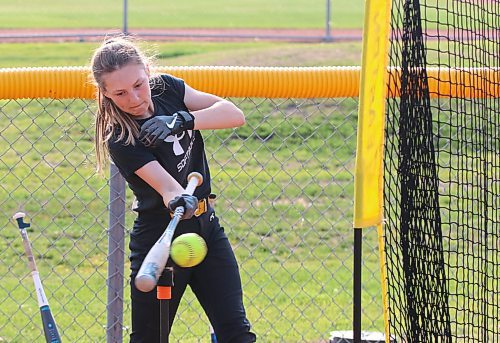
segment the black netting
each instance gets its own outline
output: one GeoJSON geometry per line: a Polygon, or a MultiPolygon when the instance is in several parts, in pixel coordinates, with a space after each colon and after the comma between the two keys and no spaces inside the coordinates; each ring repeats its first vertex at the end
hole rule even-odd
{"type": "Polygon", "coordinates": [[[500,135],[499,122],[498,66],[500,62],[500,1],[459,1],[399,0],[393,2],[390,59],[391,70],[386,128],[385,183],[385,239],[390,333],[399,341],[416,342],[500,342],[500,219],[498,214],[500,169],[499,144],[500,135]]]}

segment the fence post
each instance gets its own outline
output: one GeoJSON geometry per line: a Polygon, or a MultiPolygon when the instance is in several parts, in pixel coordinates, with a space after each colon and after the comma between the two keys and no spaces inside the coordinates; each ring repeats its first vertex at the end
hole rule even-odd
{"type": "Polygon", "coordinates": [[[117,167],[112,163],[110,164],[109,217],[108,244],[108,269],[107,292],[107,343],[121,343],[123,335],[123,307],[124,263],[124,244],[125,222],[125,181],[119,172],[117,167]]]}
{"type": "Polygon", "coordinates": [[[123,3],[123,27],[122,32],[124,35],[128,35],[128,4],[127,0],[124,0],[123,3]]]}
{"type": "Polygon", "coordinates": [[[331,0],[326,0],[326,16],[325,31],[325,35],[323,39],[325,41],[332,41],[333,39],[331,33],[331,0]]]}

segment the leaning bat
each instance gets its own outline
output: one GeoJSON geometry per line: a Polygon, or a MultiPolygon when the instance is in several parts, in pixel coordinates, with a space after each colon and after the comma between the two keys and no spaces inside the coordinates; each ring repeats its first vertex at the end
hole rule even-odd
{"type": "Polygon", "coordinates": [[[39,275],[26,229],[30,224],[23,221],[25,214],[21,212],[18,212],[12,217],[17,220],[18,226],[20,230],[23,241],[25,251],[35,287],[42,320],[45,337],[47,343],[60,343],[61,339],[59,334],[46,297],[39,275]]]}
{"type": "MultiPolygon", "coordinates": [[[[157,284],[158,280],[166,265],[170,252],[171,241],[177,226],[184,213],[184,207],[177,207],[174,212],[173,216],[164,232],[150,250],[144,260],[135,279],[135,285],[140,291],[147,292],[152,291],[157,284]]],[[[192,195],[197,186],[201,185],[203,181],[202,175],[196,172],[188,174],[188,184],[184,192],[184,194],[192,195]]]]}

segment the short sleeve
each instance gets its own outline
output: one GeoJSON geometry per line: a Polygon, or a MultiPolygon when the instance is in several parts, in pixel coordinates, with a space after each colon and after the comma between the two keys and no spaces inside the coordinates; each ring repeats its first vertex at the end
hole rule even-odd
{"type": "Polygon", "coordinates": [[[168,74],[162,74],[161,76],[164,81],[177,95],[180,99],[184,99],[185,91],[185,84],[183,80],[181,79],[168,74]]]}
{"type": "Polygon", "coordinates": [[[110,156],[115,165],[116,165],[124,177],[127,177],[133,174],[139,169],[150,162],[156,160],[155,156],[143,145],[138,142],[134,145],[130,144],[126,145],[122,142],[113,142],[109,141],[108,144],[110,156]]]}

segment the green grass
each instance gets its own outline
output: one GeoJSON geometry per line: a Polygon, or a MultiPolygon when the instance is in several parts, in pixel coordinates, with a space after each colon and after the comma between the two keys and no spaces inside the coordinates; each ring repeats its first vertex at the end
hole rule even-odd
{"type": "MultiPolygon", "coordinates": [[[[138,28],[211,28],[216,27],[235,28],[325,28],[326,8],[326,1],[322,0],[249,0],[238,2],[227,0],[214,0],[209,2],[202,0],[180,1],[149,0],[151,1],[128,1],[128,9],[129,29],[138,28]]],[[[2,1],[0,5],[0,28],[111,28],[118,29],[123,27],[123,1],[100,1],[96,0],[80,1],[56,0],[48,2],[43,0],[33,0],[28,3],[18,0],[2,1]]],[[[364,1],[333,0],[332,4],[331,25],[337,28],[361,28],[364,6],[364,1]]]]}
{"type": "MultiPolygon", "coordinates": [[[[144,41],[139,44],[150,55],[155,57],[155,64],[169,66],[222,65],[239,66],[343,66],[360,65],[361,57],[361,42],[318,43],[252,42],[229,43],[203,42],[190,43],[184,42],[150,42],[144,41]]],[[[1,44],[2,54],[0,54],[0,68],[60,66],[84,66],[89,64],[92,53],[99,43],[91,42],[83,43],[32,43],[28,44],[14,43],[7,43],[1,44]]]]}
{"type": "MultiPolygon", "coordinates": [[[[353,184],[351,171],[354,161],[356,115],[350,115],[356,108],[356,101],[322,104],[326,108],[335,108],[334,115],[315,112],[315,107],[301,104],[298,111],[283,115],[293,104],[285,102],[279,106],[280,112],[270,102],[261,104],[235,99],[247,115],[247,125],[235,131],[225,130],[205,134],[208,155],[212,169],[213,190],[220,195],[216,206],[240,262],[247,306],[255,330],[264,342],[316,342],[327,337],[329,330],[352,327],[349,319],[350,303],[352,238],[351,229],[353,184]]],[[[12,148],[3,153],[0,168],[0,203],[5,213],[13,213],[21,207],[30,215],[33,226],[30,230],[37,260],[58,322],[68,341],[104,340],[106,290],[103,284],[106,272],[108,190],[106,180],[95,175],[89,129],[92,125],[92,116],[84,103],[42,100],[31,103],[2,102],[0,106],[4,119],[0,125],[3,140],[12,148]]],[[[22,341],[39,339],[36,301],[30,298],[30,281],[22,255],[22,247],[13,224],[5,216],[1,218],[0,240],[7,243],[0,266],[0,299],[6,299],[2,311],[17,323],[27,323],[27,316],[33,322],[28,330],[21,324],[2,328],[2,337],[12,342],[20,331],[23,335],[22,341]]],[[[196,342],[195,337],[206,337],[207,324],[192,294],[188,293],[183,301],[193,304],[194,310],[184,306],[172,333],[181,342],[196,342]]],[[[365,299],[365,311],[378,318],[374,324],[366,317],[365,328],[374,325],[383,328],[380,303],[365,299]]],[[[365,256],[365,268],[371,272],[378,270],[377,253],[372,251],[365,256]]],[[[380,294],[378,278],[370,278],[365,285],[371,294],[380,294]]],[[[129,326],[128,289],[125,289],[125,324],[129,326]]],[[[376,235],[372,231],[367,247],[376,246],[376,235]]],[[[133,213],[127,215],[127,229],[132,225],[133,213]]],[[[127,208],[131,202],[129,191],[127,208]]]]}
{"type": "MultiPolygon", "coordinates": [[[[327,338],[330,330],[350,329],[352,234],[351,228],[356,115],[357,102],[350,100],[339,104],[328,102],[322,105],[326,113],[316,112],[317,104],[294,102],[234,99],[247,115],[247,125],[235,131],[223,130],[205,136],[215,192],[219,194],[217,207],[240,262],[248,315],[262,342],[318,342],[327,338]]],[[[1,337],[8,342],[36,341],[41,339],[38,312],[17,231],[7,216],[21,208],[28,213],[33,224],[29,234],[35,249],[35,255],[57,321],[67,341],[105,341],[106,289],[103,282],[106,276],[108,186],[106,180],[95,175],[92,148],[92,103],[39,100],[31,102],[0,102],[2,145],[12,147],[0,154],[0,202],[5,214],[0,221],[0,241],[6,243],[0,266],[0,299],[4,299],[2,314],[17,324],[0,327],[1,337]]],[[[360,43],[302,44],[254,42],[250,43],[176,43],[153,43],[151,47],[159,65],[274,65],[295,66],[359,64],[360,43]]],[[[96,43],[70,43],[66,44],[3,44],[0,67],[8,67],[86,65],[96,43]]],[[[365,246],[365,275],[376,274],[365,279],[365,327],[383,329],[376,245],[376,234],[372,231],[365,246]]],[[[198,342],[194,337],[207,337],[207,322],[192,293],[187,292],[180,313],[172,334],[180,342],[198,342]]],[[[129,291],[126,287],[124,317],[126,327],[130,326],[129,291]]],[[[129,229],[134,217],[129,211],[126,221],[129,229]]],[[[127,209],[132,200],[128,191],[127,209]]]]}
{"type": "MultiPolygon", "coordinates": [[[[324,342],[331,330],[351,329],[352,275],[352,233],[351,228],[356,115],[354,101],[328,107],[328,112],[307,118],[286,109],[303,108],[303,104],[283,104],[283,114],[265,116],[277,107],[258,99],[239,103],[247,115],[247,125],[235,131],[223,130],[206,138],[215,191],[220,194],[217,207],[240,263],[248,315],[261,342],[324,342]]],[[[0,101],[0,120],[1,145],[12,147],[0,152],[0,203],[4,213],[0,218],[0,241],[3,247],[0,268],[0,317],[9,319],[9,324],[0,320],[0,341],[12,342],[41,341],[40,320],[18,233],[9,216],[20,208],[27,212],[33,224],[30,233],[37,261],[54,314],[66,341],[105,341],[106,289],[104,283],[107,265],[108,186],[105,179],[94,175],[91,135],[92,116],[85,103],[41,101],[0,101]]],[[[234,28],[324,28],[325,1],[295,0],[230,2],[226,0],[177,2],[154,0],[129,3],[129,28],[225,27],[234,28]]],[[[343,66],[360,64],[361,46],[360,42],[320,44],[261,42],[244,43],[152,42],[151,50],[160,65],[302,66],[343,66]]],[[[29,6],[24,2],[14,0],[0,3],[0,28],[77,28],[120,29],[122,25],[122,1],[30,1],[29,6]]],[[[1,44],[0,67],[86,66],[97,43],[82,42],[62,44],[1,44]]],[[[363,256],[363,329],[383,331],[376,232],[366,229],[363,256]]],[[[187,292],[172,334],[179,342],[198,342],[194,337],[208,338],[207,322],[191,292],[187,292]]],[[[363,1],[332,0],[332,28],[361,28],[363,1]]],[[[126,335],[130,325],[128,292],[126,287],[124,316],[126,335]]],[[[430,52],[429,61],[440,59],[439,53],[430,52]]],[[[129,229],[134,217],[129,211],[126,221],[129,229]]],[[[127,208],[132,200],[128,191],[127,208]]]]}

